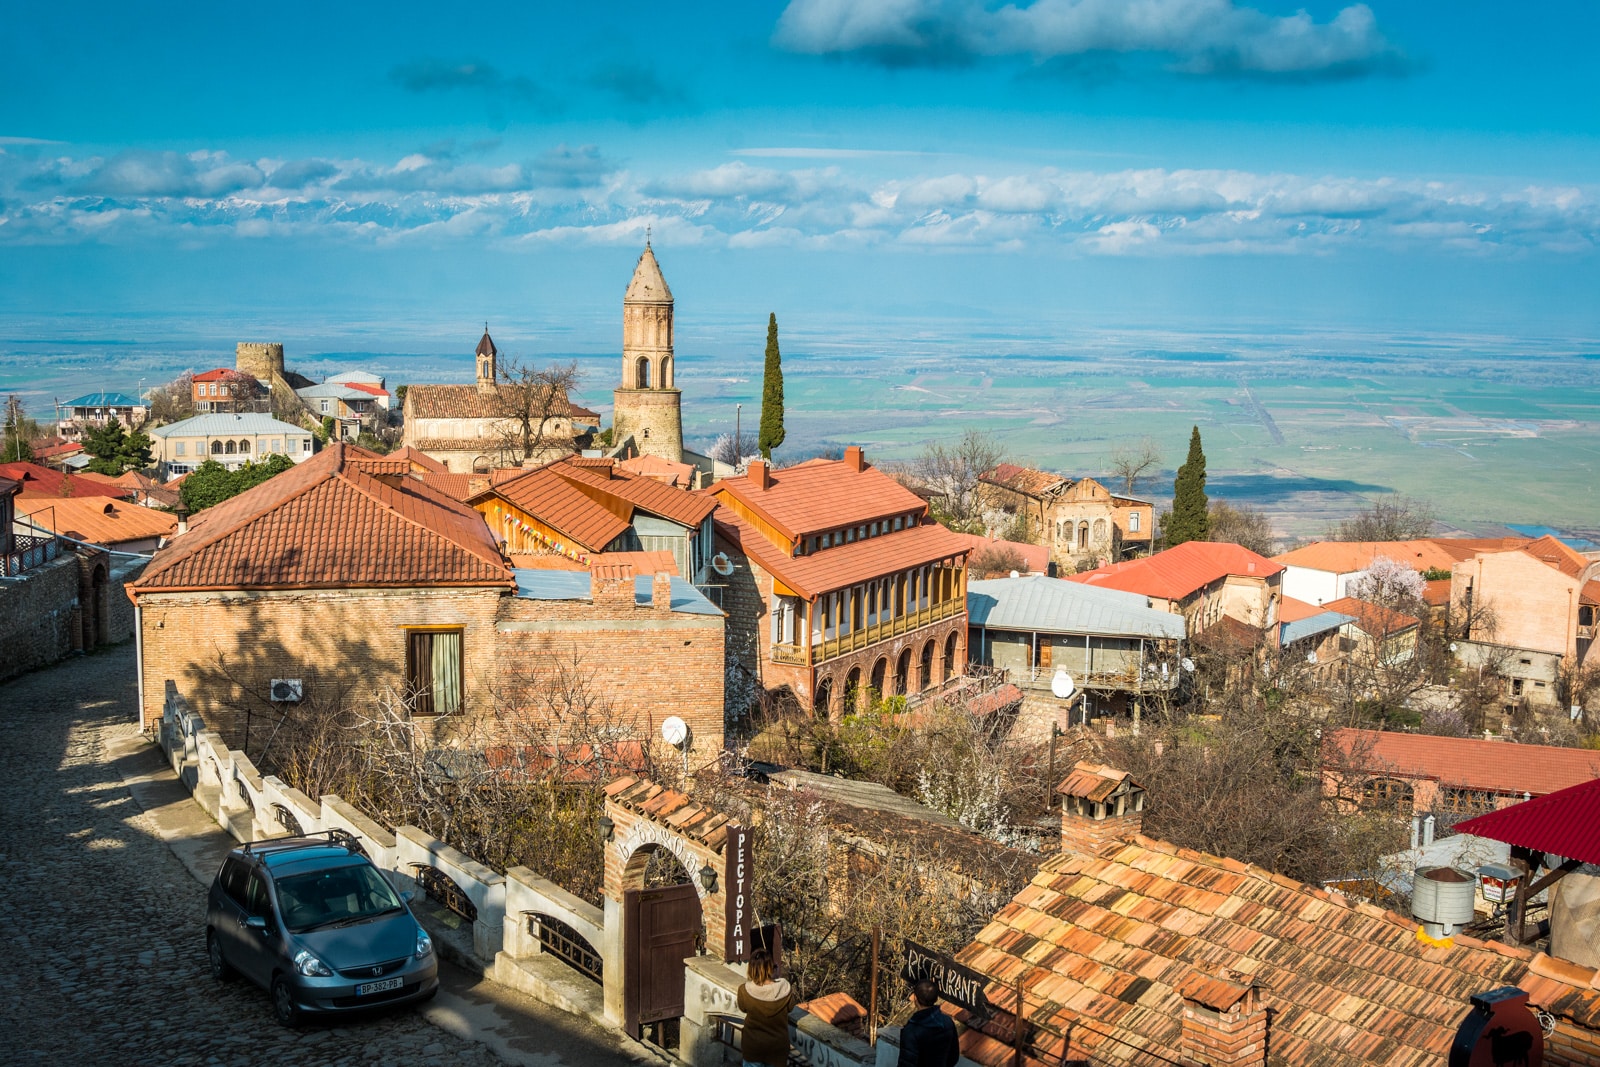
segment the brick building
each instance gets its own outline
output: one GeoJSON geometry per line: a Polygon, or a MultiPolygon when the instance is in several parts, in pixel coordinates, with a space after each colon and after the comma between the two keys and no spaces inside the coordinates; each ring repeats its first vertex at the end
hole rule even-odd
{"type": "Polygon", "coordinates": [[[1105,564],[1149,551],[1153,539],[1154,509],[1152,502],[1112,491],[1094,478],[1072,479],[1048,472],[1007,463],[999,465],[979,476],[986,505],[1022,517],[1027,541],[1049,548],[1052,560],[1061,570],[1072,571],[1082,564],[1105,564]]]}
{"type": "Polygon", "coordinates": [[[730,706],[754,695],[741,689],[741,678],[764,690],[788,689],[803,708],[835,715],[849,710],[871,690],[885,695],[920,692],[964,673],[966,661],[966,541],[932,522],[922,499],[866,463],[861,448],[851,446],[840,461],[815,460],[779,470],[754,460],[745,475],[720,481],[709,490],[719,505],[715,517],[719,556],[713,559],[713,581],[723,583],[731,646],[730,706]]]}
{"type": "Polygon", "coordinates": [[[696,744],[721,749],[722,615],[689,586],[616,571],[559,587],[510,567],[478,511],[428,486],[409,459],[385,457],[337,443],[309,461],[199,515],[157,555],[131,591],[139,615],[140,700],[146,729],[160,719],[166,684],[172,681],[231,743],[243,745],[252,724],[275,723],[282,701],[312,702],[315,707],[389,700],[406,715],[485,714],[504,706],[539,707],[540,697],[528,689],[559,670],[575,676],[621,720],[647,729],[667,707],[696,727],[696,744]]]}

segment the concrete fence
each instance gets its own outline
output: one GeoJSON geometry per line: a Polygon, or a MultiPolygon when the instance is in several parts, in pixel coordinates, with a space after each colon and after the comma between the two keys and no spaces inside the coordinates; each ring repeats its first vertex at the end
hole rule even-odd
{"type": "MultiPolygon", "coordinates": [[[[354,839],[368,858],[400,887],[413,887],[422,866],[442,872],[471,903],[477,914],[471,926],[471,952],[488,977],[571,1013],[584,1014],[607,1028],[600,983],[580,973],[542,943],[535,924],[552,919],[568,929],[561,936],[583,942],[596,958],[615,958],[609,942],[620,940],[620,930],[607,930],[604,911],[521,866],[500,874],[414,826],[386,827],[332,793],[315,800],[271,775],[263,775],[242,751],[229,749],[168,681],[161,721],[154,737],[176,774],[207,813],[240,842],[338,830],[354,839]]],[[[716,1041],[715,1014],[739,1015],[735,1000],[744,970],[706,955],[687,959],[684,1018],[678,1057],[697,1067],[719,1067],[737,1055],[716,1041]]],[[[876,1048],[798,1009],[791,1014],[791,1042],[816,1067],[875,1067],[898,1057],[897,1030],[883,1030],[876,1048]]]]}

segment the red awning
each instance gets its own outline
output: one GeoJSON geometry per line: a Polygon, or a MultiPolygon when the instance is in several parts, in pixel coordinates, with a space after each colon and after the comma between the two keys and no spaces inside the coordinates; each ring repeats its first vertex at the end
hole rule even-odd
{"type": "Polygon", "coordinates": [[[1455,824],[1455,830],[1588,863],[1600,863],[1600,779],[1595,779],[1455,824]]]}

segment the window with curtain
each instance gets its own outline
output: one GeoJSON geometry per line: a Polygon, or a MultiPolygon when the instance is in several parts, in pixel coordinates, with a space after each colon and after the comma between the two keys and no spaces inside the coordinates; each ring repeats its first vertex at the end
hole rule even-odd
{"type": "Polygon", "coordinates": [[[462,703],[462,630],[438,630],[434,631],[410,631],[407,636],[407,685],[414,715],[430,715],[451,714],[460,711],[462,703]]]}

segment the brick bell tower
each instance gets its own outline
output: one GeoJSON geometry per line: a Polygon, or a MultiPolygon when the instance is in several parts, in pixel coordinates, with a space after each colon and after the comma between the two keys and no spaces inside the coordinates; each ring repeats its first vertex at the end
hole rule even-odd
{"type": "Polygon", "coordinates": [[[681,393],[676,387],[673,347],[674,301],[648,240],[624,297],[621,387],[614,391],[613,441],[618,443],[630,435],[639,454],[656,456],[675,462],[682,462],[681,393]]]}

